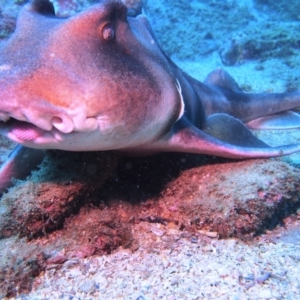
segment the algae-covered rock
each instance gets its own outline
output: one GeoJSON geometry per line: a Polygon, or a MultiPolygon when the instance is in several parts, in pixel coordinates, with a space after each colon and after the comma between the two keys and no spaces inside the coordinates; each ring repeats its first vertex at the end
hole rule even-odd
{"type": "Polygon", "coordinates": [[[280,58],[282,59],[294,55],[299,54],[300,38],[300,32],[295,29],[295,24],[287,24],[270,21],[261,21],[259,26],[248,26],[242,34],[239,32],[232,34],[230,41],[226,41],[220,46],[219,51],[222,62],[226,65],[231,65],[240,64],[247,60],[258,60],[263,61],[272,58],[280,58]]]}
{"type": "Polygon", "coordinates": [[[130,170],[119,170],[119,179],[117,184],[113,182],[101,192],[103,198],[117,208],[118,204],[112,199],[119,199],[119,204],[123,206],[123,214],[133,216],[137,219],[146,220],[163,220],[166,224],[170,222],[176,223],[181,228],[182,232],[187,231],[197,232],[200,230],[216,232],[221,238],[234,237],[239,237],[243,239],[247,239],[261,233],[266,229],[272,229],[290,214],[295,213],[300,206],[299,196],[300,188],[299,178],[300,170],[278,159],[238,161],[218,160],[217,164],[211,159],[204,165],[205,161],[195,161],[193,156],[178,155],[176,161],[176,156],[157,158],[149,158],[145,164],[137,161],[132,162],[130,170]],[[184,164],[195,164],[192,168],[185,169],[184,164]],[[127,174],[139,174],[140,179],[135,176],[124,176],[127,174]],[[181,170],[181,175],[176,175],[176,170],[181,170]],[[173,180],[167,179],[171,176],[176,176],[173,180]],[[138,199],[143,202],[138,203],[138,199]]]}
{"type": "Polygon", "coordinates": [[[244,239],[261,233],[266,229],[271,229],[281,222],[283,218],[296,211],[300,204],[299,196],[300,188],[298,181],[300,171],[279,160],[252,160],[241,162],[232,162],[221,164],[203,166],[186,171],[173,182],[168,187],[164,192],[164,200],[168,205],[178,207],[178,211],[172,214],[174,219],[181,219],[186,226],[193,225],[194,229],[217,232],[220,237],[230,237],[235,236],[244,239]]]}

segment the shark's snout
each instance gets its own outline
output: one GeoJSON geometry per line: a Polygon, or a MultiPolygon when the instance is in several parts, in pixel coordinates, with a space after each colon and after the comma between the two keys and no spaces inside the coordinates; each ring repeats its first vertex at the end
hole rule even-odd
{"type": "Polygon", "coordinates": [[[63,134],[72,132],[74,129],[74,124],[72,119],[67,112],[63,109],[55,106],[46,101],[27,98],[23,96],[21,101],[19,101],[15,104],[14,98],[9,98],[7,94],[5,95],[1,94],[0,97],[0,129],[1,133],[18,142],[23,141],[33,140],[44,134],[46,132],[50,132],[53,130],[63,134]]]}
{"type": "Polygon", "coordinates": [[[24,109],[24,113],[25,119],[20,121],[24,121],[34,125],[41,129],[46,131],[50,131],[54,128],[63,133],[71,133],[74,129],[74,124],[72,119],[67,112],[63,110],[48,103],[45,108],[44,105],[40,106],[40,103],[37,103],[28,109],[24,109]]]}

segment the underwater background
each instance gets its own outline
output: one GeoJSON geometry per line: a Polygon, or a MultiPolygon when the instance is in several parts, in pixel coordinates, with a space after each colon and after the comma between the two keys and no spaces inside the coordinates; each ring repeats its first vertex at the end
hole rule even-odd
{"type": "MultiPolygon", "coordinates": [[[[0,299],[131,299],[138,300],[163,299],[299,299],[300,289],[299,269],[300,259],[300,210],[299,153],[280,159],[236,161],[196,155],[167,154],[148,158],[121,158],[114,153],[73,154],[49,153],[41,167],[25,180],[17,182],[15,187],[3,196],[0,205],[0,299]]],[[[134,16],[142,12],[146,14],[163,50],[182,68],[191,75],[202,81],[214,69],[222,67],[234,78],[245,92],[282,92],[300,89],[300,0],[287,1],[255,0],[234,1],[226,0],[181,1],[177,0],[126,0],[129,15],[134,16]]],[[[0,0],[0,40],[5,40],[14,30],[18,12],[27,0],[0,0]]],[[[255,134],[271,145],[284,144],[300,141],[298,130],[272,131],[264,132],[256,131],[255,134]]],[[[81,0],[53,0],[57,15],[63,17],[72,15],[99,1],[81,0]]],[[[1,140],[1,161],[3,162],[14,145],[1,140]]]]}

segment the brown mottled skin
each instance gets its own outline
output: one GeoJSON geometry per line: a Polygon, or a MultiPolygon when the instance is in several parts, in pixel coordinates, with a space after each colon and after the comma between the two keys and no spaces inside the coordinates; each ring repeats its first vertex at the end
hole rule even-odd
{"type": "Polygon", "coordinates": [[[203,84],[182,71],[164,54],[157,42],[145,16],[127,17],[127,7],[119,0],[103,0],[71,18],[56,18],[52,3],[47,0],[34,0],[23,8],[19,16],[15,33],[7,40],[0,50],[0,121],[0,133],[18,143],[31,148],[44,149],[57,149],[77,151],[116,150],[139,152],[175,151],[208,154],[234,158],[271,157],[289,154],[300,150],[300,144],[271,148],[253,136],[243,123],[299,107],[300,101],[300,92],[273,94],[251,94],[243,93],[234,81],[226,72],[219,70],[212,72],[203,84]]]}

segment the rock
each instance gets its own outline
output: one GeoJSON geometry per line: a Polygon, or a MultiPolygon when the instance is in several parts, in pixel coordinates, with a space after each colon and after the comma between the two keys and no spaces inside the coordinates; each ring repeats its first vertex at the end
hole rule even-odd
{"type": "Polygon", "coordinates": [[[89,200],[88,195],[100,188],[116,166],[116,161],[111,154],[98,152],[80,153],[76,153],[60,151],[49,151],[41,165],[39,170],[33,172],[27,181],[21,181],[7,193],[2,197],[0,204],[0,237],[8,237],[17,234],[31,238],[42,235],[62,226],[66,217],[78,210],[78,206],[89,200]],[[92,164],[94,167],[92,171],[88,166],[92,164]]]}

